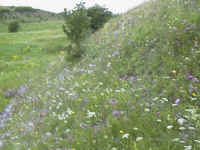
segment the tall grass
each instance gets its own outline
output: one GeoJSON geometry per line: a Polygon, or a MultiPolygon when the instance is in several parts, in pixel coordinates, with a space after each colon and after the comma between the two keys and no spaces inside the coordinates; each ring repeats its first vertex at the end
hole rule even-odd
{"type": "Polygon", "coordinates": [[[40,84],[36,84],[35,89],[29,91],[29,96],[24,98],[24,101],[15,107],[15,113],[1,133],[10,133],[2,141],[4,149],[27,149],[40,150],[49,149],[92,150],[176,150],[184,149],[185,150],[196,150],[200,149],[199,128],[199,75],[199,40],[200,36],[198,32],[199,28],[199,11],[200,3],[197,1],[184,1],[184,3],[176,3],[179,1],[163,0],[159,0],[146,3],[135,9],[131,10],[127,13],[115,18],[105,25],[103,29],[91,36],[85,43],[87,46],[87,52],[84,58],[72,68],[67,67],[54,78],[49,80],[41,79],[40,84]]]}

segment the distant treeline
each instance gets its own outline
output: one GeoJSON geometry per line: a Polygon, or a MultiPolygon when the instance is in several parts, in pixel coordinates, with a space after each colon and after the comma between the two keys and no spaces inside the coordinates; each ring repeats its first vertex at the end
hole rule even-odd
{"type": "Polygon", "coordinates": [[[16,7],[15,10],[17,12],[28,12],[33,13],[31,12],[35,12],[39,9],[35,9],[31,7],[16,7]]]}
{"type": "Polygon", "coordinates": [[[53,19],[60,19],[62,18],[61,15],[58,15],[52,12],[44,11],[39,9],[35,9],[31,7],[21,7],[9,6],[11,7],[5,6],[0,6],[0,20],[3,21],[18,20],[22,22],[30,22],[46,20],[53,19]]]}
{"type": "Polygon", "coordinates": [[[10,7],[0,8],[0,14],[8,13],[15,12],[32,12],[30,13],[35,12],[39,9],[35,9],[31,7],[16,7],[12,6],[10,7]]]}

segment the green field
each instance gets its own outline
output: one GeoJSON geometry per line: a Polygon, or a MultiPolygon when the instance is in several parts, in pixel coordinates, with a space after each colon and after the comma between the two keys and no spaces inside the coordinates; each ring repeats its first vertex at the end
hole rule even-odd
{"type": "Polygon", "coordinates": [[[37,23],[32,23],[22,24],[19,33],[7,33],[7,28],[5,24],[1,24],[2,28],[4,32],[0,32],[0,62],[1,60],[0,67],[0,111],[9,102],[7,98],[3,96],[5,92],[11,89],[17,88],[22,85],[26,84],[27,81],[31,79],[35,79],[39,78],[42,74],[48,71],[48,67],[49,63],[53,61],[60,53],[66,44],[67,42],[66,37],[63,33],[61,27],[63,22],[59,21],[56,22],[50,21],[49,22],[37,23]]]}
{"type": "Polygon", "coordinates": [[[85,52],[82,58],[72,65],[66,60],[60,51],[67,43],[66,38],[61,29],[61,23],[53,22],[43,25],[50,29],[41,30],[41,24],[27,24],[23,32],[13,34],[1,33],[0,51],[1,55],[1,71],[0,84],[2,91],[9,88],[25,84],[24,79],[36,78],[28,82],[28,88],[25,96],[17,96],[9,101],[16,102],[10,117],[0,130],[0,149],[5,150],[200,150],[200,144],[200,60],[200,12],[200,0],[188,0],[153,0],[110,20],[104,27],[87,38],[84,42],[85,52]],[[18,56],[14,61],[13,56],[18,56]]]}

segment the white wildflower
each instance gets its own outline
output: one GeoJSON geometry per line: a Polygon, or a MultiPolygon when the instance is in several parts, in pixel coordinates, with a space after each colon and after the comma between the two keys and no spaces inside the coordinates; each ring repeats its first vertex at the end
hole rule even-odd
{"type": "Polygon", "coordinates": [[[192,113],[190,114],[195,114],[196,113],[196,109],[186,109],[185,111],[192,113]]]}
{"type": "Polygon", "coordinates": [[[51,136],[52,135],[51,132],[46,132],[46,136],[51,136]]]}
{"type": "Polygon", "coordinates": [[[63,116],[59,114],[58,116],[58,120],[64,120],[63,116]]]}
{"type": "Polygon", "coordinates": [[[66,129],[65,132],[65,133],[69,133],[70,131],[70,129],[66,129]]]}
{"type": "Polygon", "coordinates": [[[173,127],[174,126],[171,125],[167,126],[167,129],[172,129],[173,127]]]}
{"type": "Polygon", "coordinates": [[[200,144],[200,140],[194,140],[195,142],[200,144]]]}
{"type": "Polygon", "coordinates": [[[56,103],[56,100],[52,100],[53,103],[56,103]]]}
{"type": "Polygon", "coordinates": [[[190,145],[188,146],[184,146],[184,150],[191,150],[192,148],[192,146],[190,145]]]}
{"type": "Polygon", "coordinates": [[[121,88],[121,92],[124,92],[127,91],[123,88],[121,88]]]}
{"type": "Polygon", "coordinates": [[[93,64],[89,64],[89,67],[95,67],[97,65],[93,64]]]}
{"type": "Polygon", "coordinates": [[[198,47],[198,41],[195,41],[194,44],[195,47],[198,47]]]}
{"type": "Polygon", "coordinates": [[[88,70],[88,74],[94,73],[93,72],[93,70],[88,70]]]}
{"type": "Polygon", "coordinates": [[[156,97],[152,99],[154,100],[152,101],[156,101],[160,98],[156,97]]]}
{"type": "Polygon", "coordinates": [[[139,129],[135,127],[132,129],[136,131],[139,129]]]}
{"type": "Polygon", "coordinates": [[[180,127],[179,130],[185,130],[187,128],[183,127],[180,127]]]}
{"type": "Polygon", "coordinates": [[[190,126],[190,127],[187,128],[190,130],[195,130],[195,128],[190,126]]]}
{"type": "Polygon", "coordinates": [[[191,118],[187,115],[182,116],[187,119],[191,118]]]}
{"type": "Polygon", "coordinates": [[[69,91],[65,91],[65,94],[69,94],[69,91]]]}
{"type": "Polygon", "coordinates": [[[126,138],[128,139],[129,135],[128,133],[124,134],[122,136],[123,139],[126,138]]]}
{"type": "Polygon", "coordinates": [[[145,111],[146,112],[150,112],[150,109],[149,108],[145,108],[144,112],[145,111]]]}
{"type": "Polygon", "coordinates": [[[54,112],[51,113],[53,114],[51,115],[56,116],[56,113],[54,112]]]}
{"type": "Polygon", "coordinates": [[[160,119],[155,120],[158,122],[159,122],[163,121],[160,119]]]}
{"type": "Polygon", "coordinates": [[[115,90],[116,93],[120,93],[122,91],[118,90],[115,90]]]}
{"type": "Polygon", "coordinates": [[[181,118],[180,118],[176,121],[180,124],[178,125],[182,125],[187,121],[185,119],[181,118]]]}
{"type": "Polygon", "coordinates": [[[108,136],[106,135],[103,137],[106,139],[108,139],[108,136]]]}
{"type": "Polygon", "coordinates": [[[185,60],[188,60],[186,61],[191,60],[187,57],[185,57],[185,60]]]}
{"type": "Polygon", "coordinates": [[[3,143],[4,142],[0,141],[0,147],[3,147],[3,143]]]}
{"type": "Polygon", "coordinates": [[[99,85],[103,85],[103,83],[101,82],[99,82],[99,85]]]}
{"type": "Polygon", "coordinates": [[[168,102],[168,99],[166,98],[162,98],[163,101],[168,102]]]}
{"type": "Polygon", "coordinates": [[[57,104],[56,109],[59,109],[60,107],[60,105],[58,105],[57,104]]]}
{"type": "Polygon", "coordinates": [[[180,141],[178,142],[184,144],[186,143],[184,140],[182,140],[180,141]]]}
{"type": "Polygon", "coordinates": [[[94,112],[90,112],[88,109],[88,118],[96,117],[96,113],[94,112]]]}
{"type": "Polygon", "coordinates": [[[67,110],[67,112],[70,116],[73,112],[69,107],[67,110]]]}
{"type": "Polygon", "coordinates": [[[137,137],[136,140],[136,142],[142,141],[143,139],[143,137],[137,137]]]}
{"type": "Polygon", "coordinates": [[[180,138],[176,138],[171,141],[175,142],[179,142],[180,140],[180,138]]]}

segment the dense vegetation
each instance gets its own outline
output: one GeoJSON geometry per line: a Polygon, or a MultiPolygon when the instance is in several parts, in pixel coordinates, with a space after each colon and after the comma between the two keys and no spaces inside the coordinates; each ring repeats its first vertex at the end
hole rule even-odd
{"type": "Polygon", "coordinates": [[[68,47],[67,46],[68,56],[69,54],[68,60],[69,60],[71,56],[72,60],[74,58],[82,56],[85,50],[83,49],[85,49],[82,44],[82,41],[86,39],[86,37],[90,37],[91,32],[94,32],[103,27],[103,26],[108,20],[112,18],[112,13],[105,8],[102,7],[98,5],[91,7],[87,9],[84,5],[85,3],[83,2],[79,2],[73,10],[69,11],[65,10],[65,12],[63,15],[65,20],[65,24],[63,26],[63,30],[67,36],[70,41],[70,43],[68,47]]]}
{"type": "MultiPolygon", "coordinates": [[[[199,106],[200,90],[200,74],[199,70],[200,64],[200,46],[199,21],[200,15],[199,11],[200,3],[198,0],[187,0],[183,1],[175,0],[155,0],[144,4],[128,12],[110,20],[103,28],[96,32],[83,42],[85,46],[85,54],[83,58],[72,67],[67,63],[63,71],[53,72],[58,75],[53,77],[51,71],[47,73],[37,81],[30,82],[31,87],[23,97],[16,97],[17,104],[13,106],[12,116],[7,120],[7,124],[0,130],[0,145],[2,149],[39,150],[49,150],[53,149],[68,150],[175,150],[200,150],[200,110],[199,106]]],[[[54,63],[65,62],[61,59],[53,61],[54,63]]]]}
{"type": "Polygon", "coordinates": [[[13,21],[9,23],[8,27],[8,31],[11,32],[17,32],[19,30],[20,26],[19,22],[17,21],[13,21]]]}
{"type": "Polygon", "coordinates": [[[84,3],[80,2],[82,3],[77,4],[75,8],[71,11],[69,11],[65,10],[65,16],[64,14],[65,23],[63,26],[63,30],[67,36],[67,37],[70,41],[71,42],[67,49],[69,55],[71,55],[71,57],[80,57],[83,52],[82,43],[82,42],[86,37],[90,35],[89,30],[90,32],[90,19],[87,15],[87,11],[84,5],[84,3]]]}
{"type": "Polygon", "coordinates": [[[104,24],[113,17],[113,16],[112,12],[108,10],[109,9],[103,7],[99,5],[96,5],[87,9],[87,16],[89,16],[91,18],[90,27],[92,30],[94,32],[103,27],[104,24]]]}
{"type": "Polygon", "coordinates": [[[24,12],[28,13],[32,13],[37,11],[38,10],[31,7],[16,7],[14,10],[17,12],[26,13],[24,12]]]}

